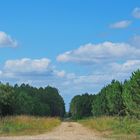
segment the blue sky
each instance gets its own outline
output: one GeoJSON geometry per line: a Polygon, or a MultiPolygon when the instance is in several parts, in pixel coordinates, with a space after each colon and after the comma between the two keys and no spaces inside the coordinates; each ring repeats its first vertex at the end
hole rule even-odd
{"type": "Polygon", "coordinates": [[[131,72],[139,68],[140,66],[140,4],[139,0],[131,0],[127,1],[117,0],[41,0],[43,1],[35,0],[26,0],[22,1],[16,0],[1,0],[0,3],[0,81],[5,82],[9,82],[12,84],[25,82],[35,86],[44,86],[51,85],[57,87],[65,100],[67,108],[71,98],[75,95],[87,92],[92,93],[96,93],[105,85],[113,79],[116,79],[122,81],[130,76],[131,72]]]}

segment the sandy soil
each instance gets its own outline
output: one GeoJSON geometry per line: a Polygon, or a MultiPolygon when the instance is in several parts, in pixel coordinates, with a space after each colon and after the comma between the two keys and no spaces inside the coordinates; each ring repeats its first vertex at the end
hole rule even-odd
{"type": "Polygon", "coordinates": [[[34,136],[25,136],[9,137],[0,137],[0,140],[104,140],[106,139],[102,138],[96,134],[92,131],[84,127],[80,124],[75,122],[63,122],[63,123],[52,131],[45,134],[34,136]]]}

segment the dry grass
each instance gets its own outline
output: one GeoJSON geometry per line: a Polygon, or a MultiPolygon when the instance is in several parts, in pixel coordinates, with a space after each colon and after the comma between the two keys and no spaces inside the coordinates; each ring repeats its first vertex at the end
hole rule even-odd
{"type": "Polygon", "coordinates": [[[108,137],[112,137],[120,140],[129,140],[131,139],[136,140],[140,139],[140,120],[134,119],[124,118],[108,117],[100,117],[98,118],[92,118],[86,119],[79,121],[79,122],[85,126],[90,128],[96,131],[100,132],[100,134],[108,137]]]}
{"type": "Polygon", "coordinates": [[[0,135],[2,136],[7,135],[5,136],[10,135],[31,135],[44,133],[51,130],[55,127],[59,125],[61,122],[59,118],[55,118],[41,117],[22,116],[16,116],[14,117],[6,117],[1,119],[0,122],[0,135]]]}

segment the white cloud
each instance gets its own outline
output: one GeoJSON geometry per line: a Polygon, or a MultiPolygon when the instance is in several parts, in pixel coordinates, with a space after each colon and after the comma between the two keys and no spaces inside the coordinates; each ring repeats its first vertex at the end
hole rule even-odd
{"type": "Polygon", "coordinates": [[[21,59],[11,60],[7,60],[4,64],[3,68],[0,71],[0,79],[6,81],[4,80],[10,81],[17,82],[15,83],[20,83],[25,82],[26,84],[29,80],[31,84],[32,83],[41,83],[48,85],[48,84],[53,85],[58,81],[59,84],[61,84],[60,80],[66,79],[66,78],[68,74],[63,70],[60,71],[55,68],[51,63],[51,62],[48,58],[34,59],[27,58],[23,58],[21,59]]]}
{"type": "Polygon", "coordinates": [[[4,32],[0,31],[0,47],[17,47],[18,44],[17,41],[12,38],[10,38],[12,37],[4,32]]]}
{"type": "Polygon", "coordinates": [[[55,74],[59,77],[63,77],[62,78],[66,75],[66,72],[64,70],[60,71],[55,70],[55,72],[54,70],[55,74]]]}
{"type": "Polygon", "coordinates": [[[93,89],[98,87],[102,87],[107,84],[111,82],[114,79],[121,81],[125,81],[124,80],[129,78],[132,72],[138,69],[140,69],[140,60],[129,60],[125,62],[120,64],[118,63],[104,64],[106,65],[102,66],[102,69],[98,69],[98,73],[94,72],[87,75],[88,74],[82,75],[74,75],[76,76],[72,79],[66,81],[67,85],[73,85],[77,86],[81,88],[84,87],[83,89],[93,89]]]}
{"type": "Polygon", "coordinates": [[[97,93],[102,87],[111,82],[112,79],[114,79],[122,81],[130,76],[132,71],[137,70],[135,69],[140,68],[140,61],[139,59],[135,60],[129,60],[121,64],[117,62],[112,63],[108,62],[103,64],[101,68],[98,64],[97,66],[98,72],[93,69],[89,70],[88,73],[82,74],[76,73],[78,74],[72,73],[67,73],[66,71],[62,70],[63,71],[58,71],[53,65],[52,67],[50,60],[46,58],[39,59],[35,59],[23,58],[24,59],[12,60],[7,60],[5,63],[4,67],[0,72],[0,77],[1,81],[20,84],[24,82],[24,83],[28,83],[34,86],[40,87],[41,86],[46,87],[44,86],[50,85],[58,88],[62,96],[71,98],[75,95],[77,94],[81,94],[86,92],[91,93],[97,93]]]}
{"type": "Polygon", "coordinates": [[[103,42],[105,43],[95,44],[87,44],[83,46],[82,46],[77,49],[70,51],[64,53],[57,56],[57,61],[62,62],[72,62],[86,64],[98,63],[107,61],[124,60],[131,59],[135,59],[140,57],[140,49],[134,47],[126,43],[121,43],[103,42]]]}
{"type": "Polygon", "coordinates": [[[44,86],[50,85],[58,88],[62,96],[65,97],[67,96],[67,100],[77,94],[81,94],[86,92],[91,93],[97,93],[102,87],[111,82],[112,79],[121,80],[119,81],[124,81],[124,79],[128,79],[132,72],[140,67],[140,49],[136,48],[129,44],[125,43],[119,43],[105,42],[98,44],[88,44],[84,45],[79,48],[72,51],[69,51],[63,54],[58,56],[57,60],[64,62],[74,62],[87,64],[92,63],[91,67],[88,69],[88,73],[81,74],[77,72],[78,73],[68,73],[63,70],[57,70],[55,66],[53,66],[48,58],[34,59],[29,58],[25,58],[14,60],[7,60],[4,65],[0,72],[0,78],[2,82],[18,83],[19,84],[23,83],[28,83],[34,86],[40,87],[41,86],[46,87],[44,86]],[[92,66],[96,66],[95,70],[92,66]]]}
{"type": "Polygon", "coordinates": [[[136,18],[140,18],[140,8],[138,7],[137,7],[133,10],[132,15],[136,18]]]}
{"type": "Polygon", "coordinates": [[[110,25],[110,28],[117,29],[127,28],[132,22],[128,20],[124,20],[122,21],[121,21],[114,23],[110,25]]]}
{"type": "Polygon", "coordinates": [[[119,73],[127,73],[132,72],[138,69],[140,69],[140,60],[127,60],[126,62],[122,64],[114,63],[111,64],[111,67],[114,73],[115,72],[116,74],[116,72],[119,73]]]}
{"type": "Polygon", "coordinates": [[[12,60],[8,60],[5,62],[5,66],[4,67],[5,71],[16,72],[21,73],[36,72],[44,72],[48,70],[49,68],[50,60],[46,58],[38,59],[22,58],[23,59],[12,60]]]}
{"type": "MultiPolygon", "coordinates": [[[[87,64],[92,64],[88,69],[88,74],[86,73],[81,75],[77,74],[69,74],[65,73],[64,79],[61,81],[61,85],[58,85],[62,91],[65,90],[71,90],[71,87],[73,87],[73,94],[75,94],[87,92],[92,93],[96,93],[104,86],[112,81],[112,79],[115,79],[120,81],[124,81],[124,80],[129,78],[132,72],[140,68],[140,50],[139,48],[127,43],[120,43],[106,42],[102,42],[104,43],[94,44],[87,44],[80,47],[74,50],[69,51],[65,52],[64,53],[57,56],[57,61],[62,62],[71,62],[76,63],[85,64],[86,68],[87,68],[87,64]]],[[[135,40],[138,40],[138,36],[137,39],[135,40]]]]}

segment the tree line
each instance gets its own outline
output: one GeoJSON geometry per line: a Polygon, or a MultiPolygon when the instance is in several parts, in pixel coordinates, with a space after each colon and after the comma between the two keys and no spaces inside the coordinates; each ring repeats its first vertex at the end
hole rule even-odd
{"type": "Polygon", "coordinates": [[[15,115],[25,115],[44,116],[58,116],[63,117],[65,113],[65,106],[63,98],[60,95],[57,89],[53,87],[49,86],[48,86],[44,88],[40,87],[40,88],[33,87],[28,84],[21,84],[20,86],[16,84],[17,85],[12,86],[7,83],[7,84],[0,83],[0,116],[15,115]]]}
{"type": "Polygon", "coordinates": [[[87,94],[79,95],[75,96],[71,101],[70,106],[70,113],[74,119],[75,118],[78,119],[83,117],[96,116],[105,116],[103,115],[110,116],[115,116],[117,115],[122,116],[126,116],[127,115],[136,117],[140,119],[140,70],[136,70],[138,71],[133,72],[129,80],[126,80],[122,83],[116,80],[112,80],[112,82],[106,86],[101,89],[100,92],[95,95],[91,94],[92,95],[85,93],[87,94]]]}

